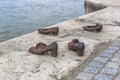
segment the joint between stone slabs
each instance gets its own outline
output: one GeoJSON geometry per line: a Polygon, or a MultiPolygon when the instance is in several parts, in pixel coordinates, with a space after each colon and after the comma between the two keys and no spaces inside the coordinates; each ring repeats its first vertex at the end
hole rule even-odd
{"type": "Polygon", "coordinates": [[[99,73],[100,74],[95,75],[93,78],[93,80],[112,80],[113,78],[113,76],[110,76],[99,73]]]}
{"type": "Polygon", "coordinates": [[[112,46],[111,45],[105,50],[101,54],[103,57],[107,57],[108,56],[108,58],[111,58],[112,57],[112,55],[111,56],[109,54],[114,54],[120,50],[120,48],[115,46],[112,46]],[[104,55],[104,54],[106,54],[104,55]],[[108,55],[109,55],[109,56],[108,55]]]}
{"type": "Polygon", "coordinates": [[[107,50],[103,51],[100,55],[100,57],[108,58],[108,61],[112,59],[111,58],[117,57],[115,58],[120,58],[120,51],[118,50],[114,52],[113,51],[112,55],[110,51],[112,50],[107,50]]]}

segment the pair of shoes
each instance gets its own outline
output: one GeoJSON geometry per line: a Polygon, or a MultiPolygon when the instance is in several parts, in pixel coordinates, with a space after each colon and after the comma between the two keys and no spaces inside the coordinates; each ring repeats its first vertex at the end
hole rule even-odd
{"type": "MultiPolygon", "coordinates": [[[[53,28],[42,29],[38,29],[38,32],[42,34],[51,35],[58,35],[59,31],[59,28],[57,27],[51,27],[53,28]]],[[[102,30],[103,26],[102,24],[96,23],[95,25],[91,26],[83,26],[83,29],[87,31],[93,31],[100,32],[102,30]]]]}
{"type": "MultiPolygon", "coordinates": [[[[44,55],[45,52],[51,52],[51,56],[56,57],[58,56],[57,52],[58,48],[57,42],[54,42],[48,45],[45,44],[41,42],[36,45],[37,46],[31,47],[29,48],[29,52],[40,55],[44,55]]],[[[42,34],[51,35],[58,35],[59,29],[58,27],[51,27],[53,28],[42,29],[38,29],[38,32],[42,34]]]]}
{"type": "Polygon", "coordinates": [[[42,29],[38,29],[38,32],[42,34],[51,35],[58,35],[59,31],[59,28],[57,27],[51,27],[53,28],[42,29]]]}
{"type": "Polygon", "coordinates": [[[83,26],[83,29],[87,31],[93,31],[100,32],[102,30],[103,26],[102,24],[97,23],[93,26],[83,26]]]}
{"type": "MultiPolygon", "coordinates": [[[[58,46],[57,42],[54,42],[48,45],[45,44],[41,42],[39,43],[34,47],[30,47],[29,50],[29,52],[40,55],[44,55],[44,53],[49,51],[50,53],[51,51],[51,56],[56,57],[58,56],[57,52],[58,50],[58,46]]],[[[79,40],[77,39],[73,39],[72,41],[68,43],[68,47],[69,49],[77,52],[78,54],[78,56],[83,56],[84,49],[85,47],[84,48],[84,43],[83,42],[79,42],[79,40]]]]}
{"type": "Polygon", "coordinates": [[[76,51],[78,55],[79,56],[83,56],[84,54],[84,48],[85,50],[84,42],[79,42],[79,40],[77,39],[73,39],[72,41],[68,43],[68,49],[73,50],[71,51],[76,51]]]}
{"type": "Polygon", "coordinates": [[[40,55],[44,55],[44,53],[49,51],[51,54],[51,56],[56,57],[58,56],[57,52],[58,48],[57,42],[54,42],[48,45],[45,44],[41,42],[39,43],[34,47],[30,47],[29,50],[29,52],[40,55]]]}

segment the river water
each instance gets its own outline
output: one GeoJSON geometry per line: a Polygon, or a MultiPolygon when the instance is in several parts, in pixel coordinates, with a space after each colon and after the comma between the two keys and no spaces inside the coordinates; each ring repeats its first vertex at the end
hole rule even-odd
{"type": "Polygon", "coordinates": [[[2,41],[10,39],[24,34],[32,32],[38,29],[39,28],[43,28],[60,22],[66,20],[83,15],[84,13],[84,0],[0,0],[0,41],[2,41]]]}

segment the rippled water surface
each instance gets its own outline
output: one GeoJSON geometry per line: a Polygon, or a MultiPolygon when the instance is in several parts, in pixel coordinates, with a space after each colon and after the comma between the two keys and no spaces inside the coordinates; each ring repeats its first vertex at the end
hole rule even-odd
{"type": "Polygon", "coordinates": [[[32,32],[39,28],[43,28],[60,22],[65,20],[73,18],[84,14],[84,0],[0,0],[0,41],[8,40],[8,39],[22,35],[28,33],[32,32]]]}

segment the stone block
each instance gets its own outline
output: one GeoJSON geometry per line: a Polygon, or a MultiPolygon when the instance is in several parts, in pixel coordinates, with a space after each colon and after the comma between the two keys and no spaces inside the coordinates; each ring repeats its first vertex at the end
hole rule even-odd
{"type": "Polygon", "coordinates": [[[112,68],[117,70],[119,67],[119,63],[109,62],[106,64],[107,69],[108,68],[112,68]]]}
{"type": "Polygon", "coordinates": [[[101,73],[111,75],[115,75],[117,72],[117,70],[108,68],[104,68],[99,72],[101,73]]]}
{"type": "Polygon", "coordinates": [[[94,61],[94,60],[91,62],[90,63],[88,66],[98,68],[100,68],[105,64],[99,61],[94,61]]]}
{"type": "Polygon", "coordinates": [[[111,44],[111,46],[113,46],[120,47],[120,43],[115,43],[111,44]]]}
{"type": "MultiPolygon", "coordinates": [[[[111,51],[111,53],[115,53],[114,52],[119,50],[119,47],[113,46],[109,46],[108,49],[108,50],[112,50],[111,51]]],[[[110,52],[110,51],[109,51],[109,52],[110,52]]]]}
{"type": "Polygon", "coordinates": [[[92,73],[93,74],[97,74],[100,69],[101,68],[90,67],[86,67],[83,72],[92,73]]]}
{"type": "Polygon", "coordinates": [[[81,73],[77,76],[76,80],[92,80],[92,79],[94,75],[90,73],[81,73]]]}
{"type": "Polygon", "coordinates": [[[113,55],[107,52],[104,52],[99,55],[102,57],[111,58],[113,55]]]}
{"type": "Polygon", "coordinates": [[[108,58],[102,57],[97,57],[93,60],[97,61],[101,61],[99,62],[106,63],[108,60],[108,58]]]}
{"type": "Polygon", "coordinates": [[[98,74],[95,76],[95,80],[112,80],[112,76],[108,76],[103,74],[98,74]]]}
{"type": "Polygon", "coordinates": [[[103,52],[108,53],[114,54],[116,51],[117,50],[113,48],[115,47],[110,47],[112,48],[109,48],[103,52]]]}
{"type": "Polygon", "coordinates": [[[119,59],[120,59],[120,52],[119,52],[115,54],[115,57],[119,59]]]}

